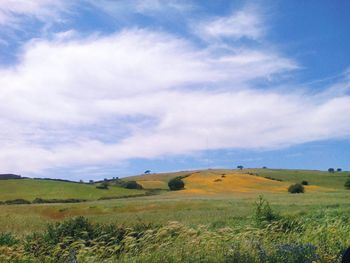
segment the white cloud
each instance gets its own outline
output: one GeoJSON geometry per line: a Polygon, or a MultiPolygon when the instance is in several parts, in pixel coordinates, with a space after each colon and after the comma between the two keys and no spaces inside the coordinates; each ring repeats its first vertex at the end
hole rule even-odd
{"type": "Polygon", "coordinates": [[[97,1],[91,0],[82,0],[84,1],[108,14],[117,19],[121,19],[129,16],[135,14],[140,14],[148,16],[157,17],[161,16],[162,17],[175,13],[179,14],[193,10],[195,8],[189,1],[169,0],[132,0],[124,1],[102,0],[97,1]]]}
{"type": "Polygon", "coordinates": [[[0,25],[15,26],[20,23],[23,18],[33,18],[44,22],[45,21],[59,19],[59,15],[61,12],[65,12],[68,5],[66,1],[54,0],[2,0],[0,3],[0,25]]]}
{"type": "Polygon", "coordinates": [[[202,38],[206,40],[212,40],[225,38],[236,39],[246,38],[248,39],[257,40],[264,36],[265,30],[265,25],[262,20],[261,13],[256,11],[256,7],[250,6],[242,10],[235,12],[228,16],[224,17],[211,18],[204,22],[194,23],[193,28],[196,34],[202,38]]]}
{"type": "MultiPolygon", "coordinates": [[[[344,113],[350,110],[350,97],[345,93],[334,91],[349,85],[348,79],[339,83],[323,95],[287,91],[253,89],[252,83],[257,80],[279,79],[279,76],[298,68],[295,62],[272,51],[261,48],[250,48],[240,49],[233,47],[231,51],[216,52],[215,47],[200,48],[188,40],[166,33],[140,29],[128,29],[108,36],[95,36],[79,39],[73,31],[61,34],[52,40],[34,40],[26,44],[18,65],[0,70],[0,138],[2,148],[0,155],[0,170],[6,172],[39,173],[48,168],[82,165],[92,166],[103,163],[114,163],[133,158],[151,158],[175,154],[186,154],[206,149],[241,148],[255,149],[260,148],[270,149],[306,142],[348,136],[350,129],[350,117],[344,113]]],[[[231,37],[243,37],[240,33],[230,33],[231,37]]],[[[260,34],[248,33],[253,38],[260,34]]]]}

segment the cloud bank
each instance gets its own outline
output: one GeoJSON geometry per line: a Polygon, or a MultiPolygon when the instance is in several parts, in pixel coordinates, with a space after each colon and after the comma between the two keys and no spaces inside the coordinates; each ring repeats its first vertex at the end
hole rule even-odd
{"type": "Polygon", "coordinates": [[[321,93],[312,94],[297,87],[261,89],[254,85],[259,81],[278,81],[299,68],[297,62],[263,46],[246,48],[233,44],[223,52],[221,48],[217,48],[217,39],[223,37],[235,40],[246,37],[256,40],[263,37],[264,30],[258,16],[243,10],[228,17],[216,18],[199,24],[193,34],[201,32],[208,44],[203,47],[188,39],[169,33],[150,29],[128,28],[110,35],[95,35],[88,37],[71,34],[63,38],[59,36],[50,40],[44,39],[33,40],[24,45],[19,64],[0,70],[0,141],[3,149],[0,153],[0,171],[17,171],[38,174],[49,168],[115,163],[135,158],[152,158],[190,153],[211,149],[274,149],[312,141],[347,137],[350,131],[350,116],[343,113],[350,112],[349,79],[345,79],[321,93]]]}

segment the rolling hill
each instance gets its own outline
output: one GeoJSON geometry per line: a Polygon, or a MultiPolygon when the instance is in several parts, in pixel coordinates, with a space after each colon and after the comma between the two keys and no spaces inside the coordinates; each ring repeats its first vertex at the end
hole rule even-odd
{"type": "Polygon", "coordinates": [[[165,173],[141,175],[126,178],[129,180],[135,180],[146,189],[168,189],[167,182],[172,178],[179,176],[186,176],[183,180],[185,183],[185,188],[181,193],[202,194],[218,194],[264,192],[274,192],[287,193],[288,186],[294,183],[299,183],[304,180],[310,184],[305,187],[307,192],[344,190],[344,183],[350,172],[331,173],[322,171],[310,170],[297,170],[275,169],[247,169],[239,170],[217,169],[207,169],[209,170],[186,171],[171,173],[165,173]]]}
{"type": "Polygon", "coordinates": [[[97,189],[96,185],[82,184],[78,183],[48,180],[25,179],[17,180],[19,179],[0,180],[0,201],[19,199],[25,199],[31,201],[36,198],[51,199],[68,199],[73,198],[77,199],[94,200],[105,197],[119,197],[137,195],[145,193],[145,190],[139,190],[127,189],[115,186],[110,186],[109,189],[97,189]]]}
{"type": "Polygon", "coordinates": [[[22,179],[9,179],[0,181],[0,201],[19,199],[25,199],[31,201],[36,198],[51,199],[67,199],[71,198],[89,200],[97,200],[101,198],[112,198],[139,196],[145,194],[147,190],[156,189],[165,190],[160,192],[163,195],[181,196],[192,195],[207,195],[209,196],[222,194],[227,195],[238,193],[283,193],[288,194],[287,189],[289,185],[305,180],[310,184],[305,186],[306,192],[321,192],[344,191],[344,182],[350,176],[350,172],[344,172],[332,173],[320,171],[302,170],[262,169],[247,169],[239,170],[217,169],[186,171],[166,173],[138,175],[125,178],[123,180],[132,180],[136,181],[143,186],[144,190],[127,189],[113,185],[108,190],[98,189],[94,185],[52,180],[22,179]],[[168,192],[168,181],[173,178],[179,176],[184,177],[185,189],[181,191],[168,192]]]}

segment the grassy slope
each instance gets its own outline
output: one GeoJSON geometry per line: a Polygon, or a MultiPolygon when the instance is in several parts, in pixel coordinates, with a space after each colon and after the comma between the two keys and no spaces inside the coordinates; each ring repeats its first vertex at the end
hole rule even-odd
{"type": "Polygon", "coordinates": [[[7,200],[21,198],[31,201],[38,197],[46,199],[54,199],[52,198],[61,199],[76,198],[80,199],[95,200],[101,197],[120,196],[139,194],[145,191],[133,190],[112,186],[108,190],[96,189],[95,185],[82,184],[47,180],[22,179],[20,180],[0,180],[0,200],[7,200]]]}
{"type": "Polygon", "coordinates": [[[323,171],[313,170],[299,170],[265,169],[248,169],[249,172],[257,173],[261,176],[269,176],[273,178],[281,179],[285,181],[294,182],[300,182],[304,180],[308,181],[310,185],[315,185],[329,188],[338,189],[343,189],[346,179],[350,176],[350,172],[343,172],[331,173],[323,171]]]}
{"type": "Polygon", "coordinates": [[[313,191],[325,191],[344,190],[343,186],[347,178],[350,174],[349,172],[344,172],[331,174],[331,173],[321,171],[303,170],[260,169],[245,169],[241,171],[236,170],[210,169],[211,170],[193,171],[188,171],[172,173],[165,173],[144,175],[129,177],[130,180],[135,180],[146,188],[150,189],[155,188],[168,189],[167,182],[176,176],[191,175],[184,179],[186,186],[186,190],[179,193],[196,193],[207,194],[212,193],[247,192],[285,192],[290,184],[300,182],[305,179],[311,185],[306,187],[306,190],[313,191]],[[283,180],[281,182],[263,178],[268,177],[283,180]],[[254,175],[247,174],[252,172],[254,175]],[[216,182],[213,180],[219,180],[216,182]]]}
{"type": "MultiPolygon", "coordinates": [[[[155,174],[127,178],[141,182],[146,182],[155,188],[161,183],[165,189],[170,178],[181,175],[194,174],[184,180],[187,181],[187,189],[202,189],[214,184],[213,179],[220,177],[223,173],[227,174],[224,180],[230,180],[229,176],[238,176],[252,180],[257,176],[245,174],[249,172],[284,180],[283,182],[264,179],[264,183],[271,184],[270,187],[283,186],[303,180],[307,180],[313,185],[319,186],[319,190],[311,191],[307,190],[305,194],[290,194],[286,191],[266,191],[264,184],[255,184],[255,190],[246,192],[238,191],[230,191],[222,193],[216,189],[214,194],[207,192],[203,194],[189,193],[185,191],[167,192],[160,195],[137,198],[111,200],[74,204],[15,205],[11,206],[0,206],[0,231],[13,231],[20,234],[28,231],[44,229],[45,223],[79,215],[87,216],[95,222],[116,222],[126,224],[132,224],[141,221],[147,223],[164,223],[175,220],[190,225],[204,224],[213,225],[217,224],[232,225],[245,224],[252,216],[256,199],[259,194],[263,193],[266,199],[270,201],[272,208],[283,214],[313,214],[319,211],[332,211],[345,215],[350,214],[350,190],[345,190],[343,184],[350,173],[327,174],[329,172],[257,169],[251,170],[246,169],[241,172],[236,170],[208,170],[197,173],[196,171],[175,173],[155,174]],[[208,183],[203,185],[195,184],[193,180],[199,177],[209,178],[208,183]]],[[[16,190],[17,194],[23,191],[28,192],[24,188],[16,190]]],[[[75,183],[72,188],[77,192],[75,188],[81,185],[75,183]]]]}
{"type": "Polygon", "coordinates": [[[155,174],[148,174],[133,176],[125,178],[123,179],[128,180],[134,180],[141,184],[145,189],[168,189],[168,185],[167,184],[169,180],[175,177],[179,176],[183,176],[195,173],[198,171],[182,171],[180,172],[159,173],[155,174]]]}

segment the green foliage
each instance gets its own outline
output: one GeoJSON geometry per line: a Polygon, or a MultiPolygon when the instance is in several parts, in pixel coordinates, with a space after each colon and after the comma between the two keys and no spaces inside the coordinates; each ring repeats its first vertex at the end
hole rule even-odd
{"type": "Polygon", "coordinates": [[[93,228],[90,222],[85,218],[80,216],[76,218],[66,220],[61,223],[51,224],[48,226],[47,230],[44,235],[45,239],[49,242],[56,244],[64,240],[64,238],[69,237],[73,240],[83,239],[86,240],[93,236],[93,228]]]}
{"type": "Polygon", "coordinates": [[[303,185],[309,185],[308,181],[304,180],[300,183],[303,185]]]}
{"type": "Polygon", "coordinates": [[[77,199],[73,198],[65,199],[48,199],[36,198],[31,202],[34,204],[52,203],[76,203],[85,202],[88,200],[82,199],[77,199]]]}
{"type": "Polygon", "coordinates": [[[0,233],[0,246],[12,246],[18,243],[19,241],[10,233],[0,233]]]}
{"type": "Polygon", "coordinates": [[[255,202],[255,220],[258,225],[260,225],[267,222],[270,222],[277,219],[279,216],[274,212],[273,211],[268,201],[264,199],[264,198],[261,194],[258,199],[259,200],[255,202]]]}
{"type": "Polygon", "coordinates": [[[297,183],[297,184],[290,185],[288,189],[288,192],[293,194],[296,193],[304,193],[305,189],[304,191],[304,186],[301,184],[297,183]]]}
{"type": "Polygon", "coordinates": [[[123,186],[124,187],[128,189],[143,189],[142,185],[139,184],[135,181],[128,181],[124,183],[123,186]]]}
{"type": "Polygon", "coordinates": [[[104,181],[95,187],[98,189],[100,189],[107,190],[109,187],[109,183],[105,181],[104,181]]]}
{"type": "Polygon", "coordinates": [[[184,189],[185,184],[181,178],[179,177],[177,177],[172,179],[168,182],[168,186],[171,191],[175,191],[184,189]]]}
{"type": "Polygon", "coordinates": [[[348,178],[344,184],[345,188],[350,189],[350,178],[348,178]]]}
{"type": "Polygon", "coordinates": [[[334,173],[335,171],[335,169],[333,168],[329,168],[328,171],[330,173],[334,173]]]}
{"type": "Polygon", "coordinates": [[[24,204],[31,204],[31,202],[27,200],[23,199],[16,199],[12,200],[7,200],[3,203],[9,205],[24,204]]]}
{"type": "Polygon", "coordinates": [[[136,194],[137,195],[142,192],[139,190],[128,189],[121,187],[110,187],[108,191],[104,191],[96,188],[94,184],[83,184],[68,182],[49,180],[23,179],[19,180],[15,179],[16,180],[2,180],[0,186],[0,199],[1,201],[18,199],[33,200],[38,197],[45,200],[60,199],[71,199],[94,200],[107,196],[128,196],[136,194]]]}
{"type": "MultiPolygon", "coordinates": [[[[240,263],[253,262],[272,263],[287,262],[340,262],[342,253],[347,247],[350,237],[344,234],[350,232],[350,221],[348,217],[336,216],[324,213],[301,219],[295,218],[282,218],[270,222],[259,228],[250,227],[244,228],[227,227],[223,222],[218,222],[212,227],[202,225],[195,227],[187,226],[178,222],[170,222],[164,225],[157,225],[141,223],[128,227],[108,225],[91,224],[86,218],[75,218],[50,226],[42,233],[35,233],[26,237],[24,241],[18,241],[15,246],[8,244],[0,245],[0,262],[51,262],[59,263],[72,262],[72,258],[78,262],[220,262],[235,262],[240,263]]],[[[266,207],[267,201],[260,197],[258,203],[263,204],[259,207],[266,207]]]]}

